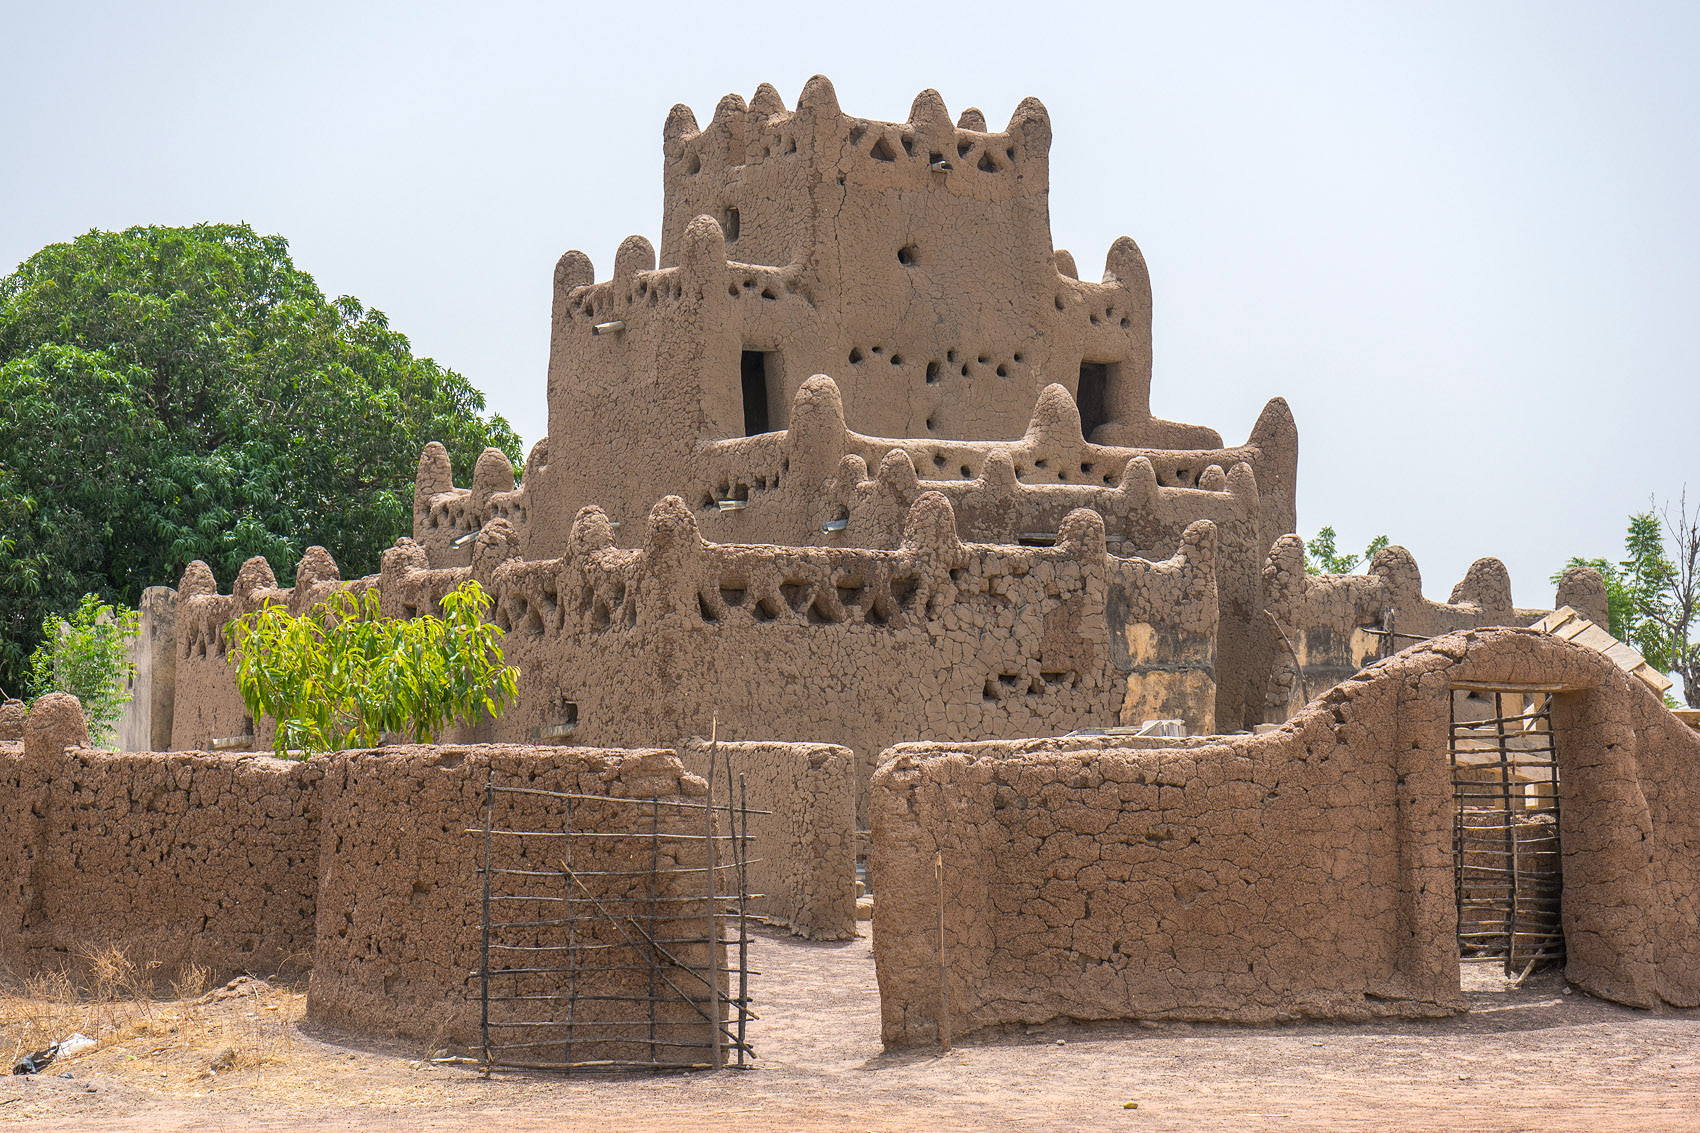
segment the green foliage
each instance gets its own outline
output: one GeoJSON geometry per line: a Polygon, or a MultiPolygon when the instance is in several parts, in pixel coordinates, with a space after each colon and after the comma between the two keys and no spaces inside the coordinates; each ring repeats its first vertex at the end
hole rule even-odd
{"type": "Polygon", "coordinates": [[[1700,643],[1693,640],[1700,617],[1700,513],[1689,516],[1684,493],[1673,521],[1668,508],[1630,515],[1625,536],[1625,558],[1614,563],[1601,558],[1572,557],[1551,580],[1556,584],[1568,568],[1580,566],[1597,570],[1605,581],[1611,634],[1638,650],[1652,667],[1681,677],[1689,707],[1700,707],[1700,643]]]}
{"type": "Polygon", "coordinates": [[[1313,539],[1305,542],[1305,564],[1307,574],[1345,574],[1353,572],[1360,565],[1372,561],[1375,555],[1390,544],[1387,535],[1379,535],[1372,539],[1362,556],[1339,553],[1336,544],[1337,536],[1333,526],[1324,526],[1313,539]]]}
{"type": "Polygon", "coordinates": [[[1572,557],[1552,579],[1555,586],[1568,568],[1590,567],[1600,573],[1607,592],[1610,634],[1638,649],[1653,667],[1668,673],[1671,648],[1653,614],[1669,604],[1668,591],[1676,570],[1666,554],[1658,516],[1651,512],[1630,515],[1625,540],[1625,558],[1615,563],[1599,558],[1587,559],[1572,557]]]}
{"type": "Polygon", "coordinates": [[[116,741],[116,723],[131,697],[125,683],[136,672],[128,654],[128,642],[139,633],[140,614],[132,609],[117,609],[101,601],[97,595],[85,594],[69,618],[49,616],[42,626],[43,639],[29,659],[29,691],[37,697],[52,692],[70,693],[80,699],[92,742],[104,746],[116,741]]]}
{"type": "Polygon", "coordinates": [[[420,449],[432,439],[445,443],[463,480],[487,445],[520,459],[518,438],[502,417],[483,417],[484,398],[460,375],[412,355],[407,338],[389,328],[385,316],[346,296],[330,302],[292,262],[282,237],[258,235],[245,225],[204,225],[185,228],[145,227],[90,234],[42,249],[0,282],[0,594],[0,688],[17,682],[43,619],[90,591],[133,606],[145,585],[174,584],[189,560],[204,559],[226,580],[252,555],[265,554],[286,586],[306,546],[325,545],[349,576],[376,571],[382,550],[410,528],[413,478],[420,449]]]}
{"type": "Polygon", "coordinates": [[[470,724],[485,714],[496,718],[517,695],[517,670],[503,664],[502,630],[483,620],[492,599],[471,579],[443,598],[443,618],[427,615],[403,619],[382,618],[375,587],[358,594],[343,589],[299,618],[273,603],[234,620],[227,628],[240,691],[251,717],[273,716],[277,724],[275,748],[280,757],[293,748],[304,754],[378,745],[389,732],[427,743],[446,726],[470,724]]]}

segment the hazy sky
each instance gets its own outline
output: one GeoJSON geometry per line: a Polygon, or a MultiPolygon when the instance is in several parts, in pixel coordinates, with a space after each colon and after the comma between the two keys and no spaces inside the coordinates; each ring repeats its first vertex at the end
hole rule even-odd
{"type": "Polygon", "coordinates": [[[1301,430],[1299,521],[1306,535],[1328,522],[1354,547],[1383,531],[1416,553],[1430,597],[1444,598],[1475,556],[1505,559],[1521,605],[1549,603],[1548,577],[1570,553],[1618,555],[1626,513],[1700,482],[1695,406],[1700,295],[1700,5],[1637,3],[821,5],[815,4],[15,4],[0,1],[0,269],[93,227],[242,220],[290,239],[295,260],[330,294],[348,293],[384,310],[417,349],[466,374],[531,444],[546,431],[544,392],[551,269],[566,248],[588,251],[604,279],[625,234],[659,235],[662,120],[677,101],[706,121],[720,95],[772,81],[790,105],[811,73],[828,74],[847,113],[901,121],[919,89],[938,88],[952,112],[979,105],[997,130],[1024,95],[1038,95],[1053,115],[1051,206],[1055,238],[1093,279],[1117,235],[1134,236],[1150,263],[1155,302],[1154,411],[1242,439],[1269,396],[1289,399],[1301,430]]]}

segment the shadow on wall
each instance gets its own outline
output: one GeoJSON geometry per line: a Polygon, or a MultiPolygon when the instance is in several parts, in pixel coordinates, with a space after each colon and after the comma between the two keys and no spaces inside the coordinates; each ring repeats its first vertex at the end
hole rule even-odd
{"type": "Polygon", "coordinates": [[[886,1044],[906,1047],[995,1025],[1058,1019],[1174,1019],[1248,1022],[1442,1015],[1461,1011],[1448,746],[1452,686],[1459,682],[1554,686],[1553,725],[1559,770],[1566,978],[1589,993],[1635,1007],[1700,1006],[1700,922],[1693,911],[1700,868],[1700,739],[1641,684],[1596,653],[1533,631],[1494,628],[1441,636],[1375,664],[1313,702],[1279,730],[1262,736],[1174,740],[1081,738],[962,744],[907,744],[891,748],[874,781],[875,950],[886,1044]],[[941,989],[939,893],[951,895],[944,909],[945,978],[941,989]]]}

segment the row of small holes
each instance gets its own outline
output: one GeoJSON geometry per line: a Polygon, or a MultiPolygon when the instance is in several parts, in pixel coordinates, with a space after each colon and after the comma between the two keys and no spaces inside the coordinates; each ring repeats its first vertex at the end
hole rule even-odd
{"type": "MultiPolygon", "coordinates": [[[[883,346],[873,346],[866,352],[860,347],[852,347],[848,355],[848,362],[852,365],[858,365],[865,361],[869,354],[877,356],[884,354],[883,346]]],[[[936,359],[926,363],[925,380],[927,384],[937,384],[941,375],[941,365],[936,359]]],[[[964,377],[971,377],[970,363],[965,361],[959,364],[957,351],[953,348],[947,351],[947,361],[953,366],[959,366],[959,373],[964,377]]],[[[998,363],[995,372],[999,377],[1010,377],[1009,364],[1019,365],[1024,362],[1024,355],[1017,351],[1012,355],[1010,363],[998,363]]],[[[893,367],[903,365],[902,354],[893,353],[888,360],[893,367]]],[[[976,361],[979,366],[991,366],[990,356],[982,354],[977,356],[976,361]]]]}
{"type": "MultiPolygon", "coordinates": [[[[778,299],[771,286],[765,286],[761,289],[760,296],[765,300],[774,300],[778,299]]],[[[747,277],[742,282],[742,288],[744,292],[753,292],[756,286],[757,280],[747,277]]],[[[734,298],[740,297],[740,288],[738,283],[734,282],[728,285],[729,295],[734,298]]]]}
{"type": "MultiPolygon", "coordinates": [[[[788,135],[781,135],[778,140],[782,150],[782,156],[788,156],[798,153],[796,138],[788,135]]],[[[702,158],[700,152],[692,152],[687,160],[686,169],[687,175],[694,176],[701,172],[702,166],[702,158]]],[[[774,147],[771,143],[763,146],[763,159],[774,156],[774,147]]]]}
{"type": "MultiPolygon", "coordinates": [[[[1089,314],[1089,322],[1095,326],[1100,325],[1105,321],[1116,321],[1115,307],[1110,306],[1105,308],[1104,314],[1101,318],[1095,311],[1089,314]]],[[[1066,298],[1062,295],[1057,295],[1054,300],[1055,309],[1060,312],[1066,310],[1066,298]]],[[[1120,328],[1127,329],[1131,327],[1131,318],[1122,315],[1119,320],[1120,328]]]]}
{"type": "MultiPolygon", "coordinates": [[[[676,300],[681,298],[683,291],[682,283],[676,279],[651,289],[647,281],[640,281],[634,293],[628,293],[626,297],[627,306],[631,305],[637,300],[647,300],[648,305],[655,306],[660,298],[666,297],[676,300]]],[[[597,317],[595,300],[589,297],[582,299],[582,306],[576,303],[569,311],[569,318],[575,312],[582,312],[586,319],[593,320],[597,317]]]]}
{"type": "MultiPolygon", "coordinates": [[[[891,147],[885,133],[881,131],[868,151],[868,155],[879,162],[892,163],[896,162],[896,153],[891,147]]],[[[974,167],[982,171],[992,173],[1000,172],[1002,168],[997,162],[989,145],[981,154],[974,167]]],[[[859,145],[869,132],[867,124],[858,123],[851,127],[847,140],[852,147],[859,145]]],[[[906,156],[913,159],[916,155],[914,134],[899,131],[899,142],[906,156]]],[[[958,140],[957,147],[958,159],[965,159],[973,152],[976,143],[973,139],[965,137],[958,140]]],[[[1014,146],[1007,146],[1004,151],[1005,158],[1012,164],[1016,158],[1014,146]]],[[[926,157],[929,165],[940,161],[944,156],[937,152],[932,152],[926,157]]]]}

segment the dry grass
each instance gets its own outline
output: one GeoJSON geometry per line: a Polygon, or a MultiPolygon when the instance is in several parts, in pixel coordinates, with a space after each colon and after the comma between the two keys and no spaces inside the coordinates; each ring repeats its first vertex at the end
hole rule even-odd
{"type": "Polygon", "coordinates": [[[157,977],[158,964],[136,963],[120,948],[108,945],[80,956],[80,979],[59,971],[0,981],[0,1049],[10,1055],[6,1070],[21,1058],[80,1032],[95,1040],[96,1046],[52,1065],[49,1074],[76,1067],[154,1088],[209,1082],[234,1071],[259,1068],[286,1060],[293,1026],[304,1013],[304,997],[294,988],[241,977],[209,993],[207,971],[189,964],[168,982],[157,977]]]}
{"type": "Polygon", "coordinates": [[[159,966],[135,961],[120,948],[106,947],[75,958],[72,974],[56,972],[20,978],[0,976],[0,1054],[12,1057],[0,1070],[0,1124],[60,1121],[75,1129],[95,1118],[112,1119],[163,1105],[226,1113],[254,1113],[306,1107],[359,1108],[438,1105],[453,1085],[476,1077],[475,1073],[438,1067],[425,1062],[445,1045],[440,1034],[431,1043],[337,1045],[301,1032],[306,1002],[304,979],[240,977],[208,991],[208,972],[189,966],[169,980],[159,966]],[[39,1076],[17,1079],[6,1074],[19,1058],[80,1032],[97,1042],[94,1047],[55,1061],[39,1076]],[[73,1082],[55,1080],[69,1070],[73,1082]]]}

